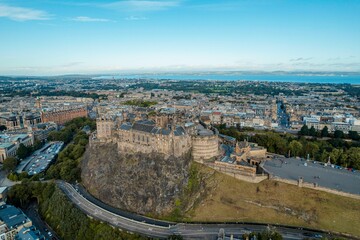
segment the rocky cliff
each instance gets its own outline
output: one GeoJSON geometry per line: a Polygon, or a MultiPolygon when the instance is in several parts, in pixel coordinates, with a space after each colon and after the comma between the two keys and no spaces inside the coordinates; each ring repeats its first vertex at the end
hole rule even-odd
{"type": "Polygon", "coordinates": [[[119,208],[142,214],[162,215],[170,213],[173,209],[175,200],[180,197],[182,190],[188,183],[190,160],[190,156],[179,158],[171,157],[167,158],[163,155],[158,153],[144,154],[139,153],[135,154],[118,153],[116,144],[107,144],[96,143],[87,148],[82,161],[82,183],[91,194],[104,202],[113,206],[119,208]]]}

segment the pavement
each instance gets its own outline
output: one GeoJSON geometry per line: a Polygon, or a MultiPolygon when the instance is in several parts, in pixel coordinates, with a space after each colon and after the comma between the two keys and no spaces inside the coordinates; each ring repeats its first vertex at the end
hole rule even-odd
{"type": "Polygon", "coordinates": [[[0,168],[0,187],[10,187],[16,184],[18,183],[16,182],[14,182],[8,179],[7,176],[8,173],[0,168]]]}
{"type": "MultiPolygon", "coordinates": [[[[267,229],[268,225],[262,224],[232,223],[213,223],[209,224],[205,223],[171,223],[164,221],[160,224],[151,224],[146,221],[147,217],[142,221],[128,218],[103,208],[98,205],[93,203],[83,196],[76,187],[68,183],[61,181],[57,181],[58,185],[70,200],[81,210],[86,214],[94,218],[108,223],[115,227],[131,232],[150,237],[164,239],[173,234],[180,235],[185,239],[217,239],[220,229],[223,229],[226,237],[234,236],[240,238],[242,234],[253,232],[260,232],[267,229]]],[[[307,229],[288,227],[277,226],[276,230],[283,235],[284,239],[303,239],[307,236],[305,234],[328,236],[328,234],[307,229]]]]}
{"type": "Polygon", "coordinates": [[[263,167],[265,171],[275,176],[285,179],[293,180],[297,181],[301,177],[303,178],[304,182],[315,183],[322,187],[328,188],[344,192],[355,194],[360,194],[360,171],[353,172],[346,169],[340,169],[334,168],[330,166],[326,166],[322,163],[314,161],[308,161],[295,158],[288,158],[277,156],[274,159],[268,160],[265,163],[263,167]]]}

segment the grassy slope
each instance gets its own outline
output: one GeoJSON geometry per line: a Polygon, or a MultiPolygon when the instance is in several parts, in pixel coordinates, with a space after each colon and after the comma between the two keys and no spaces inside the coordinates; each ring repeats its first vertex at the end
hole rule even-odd
{"type": "MultiPolygon", "coordinates": [[[[301,226],[353,234],[360,237],[360,201],[353,199],[313,190],[268,180],[258,184],[254,184],[245,182],[217,172],[214,176],[217,182],[217,187],[206,198],[202,203],[189,213],[188,219],[195,221],[242,221],[272,223],[301,226]]],[[[208,169],[202,169],[206,171],[213,171],[208,169]]]]}

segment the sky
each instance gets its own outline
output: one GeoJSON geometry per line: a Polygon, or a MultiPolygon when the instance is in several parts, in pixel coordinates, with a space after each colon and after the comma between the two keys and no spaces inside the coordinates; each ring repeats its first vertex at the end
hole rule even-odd
{"type": "Polygon", "coordinates": [[[360,71],[360,0],[206,0],[142,0],[104,1],[91,0],[79,1],[59,0],[0,0],[0,75],[46,75],[88,73],[154,72],[173,71],[309,71],[360,71]]]}

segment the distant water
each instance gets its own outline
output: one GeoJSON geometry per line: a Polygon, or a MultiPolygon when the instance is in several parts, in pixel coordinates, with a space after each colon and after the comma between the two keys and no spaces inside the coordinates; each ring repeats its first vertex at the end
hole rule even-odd
{"type": "Polygon", "coordinates": [[[113,79],[111,78],[120,79],[156,79],[189,80],[213,80],[234,81],[238,80],[257,81],[282,82],[288,82],[311,83],[328,83],[339,84],[343,83],[356,84],[360,84],[360,75],[254,75],[232,74],[134,74],[132,75],[122,75],[106,76],[96,77],[96,79],[113,79]]]}

